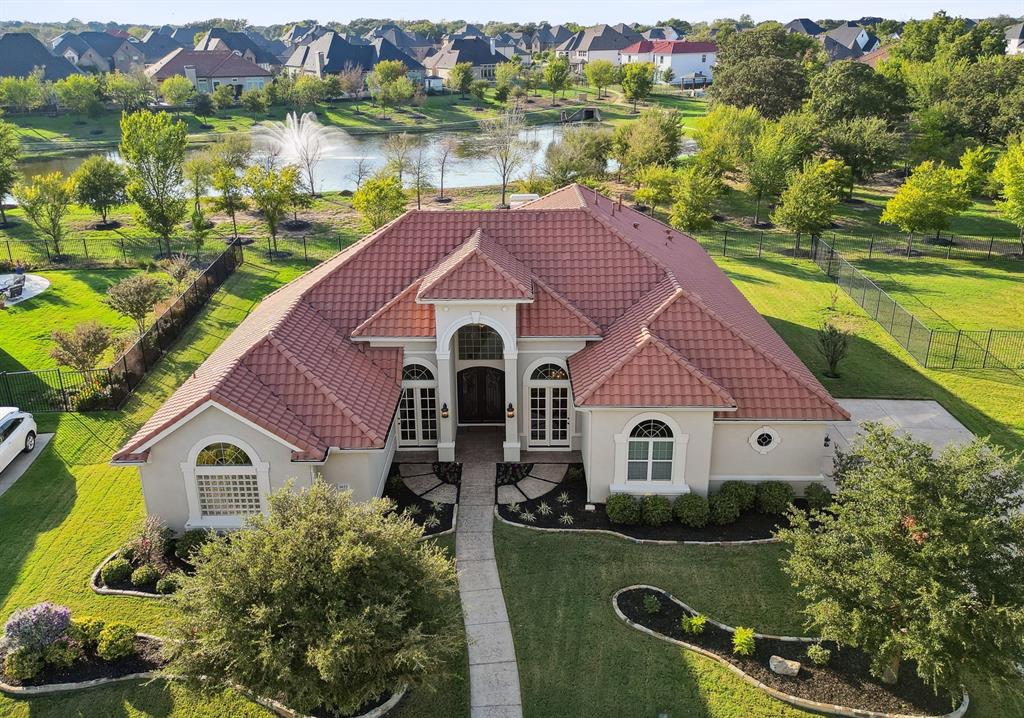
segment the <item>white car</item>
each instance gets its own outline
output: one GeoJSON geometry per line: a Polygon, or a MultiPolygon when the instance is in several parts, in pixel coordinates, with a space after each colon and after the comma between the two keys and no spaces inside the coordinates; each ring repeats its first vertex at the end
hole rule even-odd
{"type": "Polygon", "coordinates": [[[16,407],[0,407],[0,471],[2,471],[22,452],[30,452],[35,448],[37,435],[37,425],[31,413],[19,411],[16,407]]]}

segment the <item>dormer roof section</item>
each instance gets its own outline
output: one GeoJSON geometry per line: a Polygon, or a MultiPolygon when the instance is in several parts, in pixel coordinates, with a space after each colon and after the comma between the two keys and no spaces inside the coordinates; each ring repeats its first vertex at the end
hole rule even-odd
{"type": "Polygon", "coordinates": [[[440,301],[479,300],[531,301],[535,298],[531,273],[524,264],[481,228],[477,228],[465,242],[445,257],[422,279],[416,298],[418,302],[425,303],[440,301]]]}

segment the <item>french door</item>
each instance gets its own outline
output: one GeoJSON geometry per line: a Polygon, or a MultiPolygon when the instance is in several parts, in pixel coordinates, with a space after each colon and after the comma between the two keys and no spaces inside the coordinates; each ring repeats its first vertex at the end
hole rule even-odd
{"type": "Polygon", "coordinates": [[[529,387],[530,409],[530,446],[568,447],[570,435],[569,428],[569,387],[565,385],[549,385],[547,386],[533,386],[529,387]]]}
{"type": "Polygon", "coordinates": [[[399,443],[403,446],[426,446],[437,445],[436,387],[407,387],[402,390],[399,407],[400,430],[399,443]]]}

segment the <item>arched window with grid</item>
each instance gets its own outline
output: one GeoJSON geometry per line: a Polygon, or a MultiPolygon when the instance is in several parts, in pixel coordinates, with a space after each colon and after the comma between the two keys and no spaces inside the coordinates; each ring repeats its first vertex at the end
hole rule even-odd
{"type": "Polygon", "coordinates": [[[569,377],[565,368],[557,364],[549,362],[540,365],[532,371],[527,382],[530,415],[529,440],[530,446],[557,447],[570,447],[570,424],[571,410],[569,377]]]}
{"type": "Polygon", "coordinates": [[[641,422],[632,429],[628,443],[627,481],[671,481],[674,444],[672,429],[664,422],[654,419],[649,419],[641,422]]]}
{"type": "Polygon", "coordinates": [[[235,517],[259,514],[263,508],[256,469],[250,456],[238,446],[225,442],[214,442],[203,448],[197,455],[194,473],[200,518],[235,517]]]}

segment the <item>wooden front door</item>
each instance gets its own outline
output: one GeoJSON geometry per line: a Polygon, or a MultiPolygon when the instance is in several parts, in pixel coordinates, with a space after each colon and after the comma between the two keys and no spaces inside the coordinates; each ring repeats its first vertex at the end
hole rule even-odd
{"type": "Polygon", "coordinates": [[[458,388],[458,422],[465,424],[481,424],[504,423],[504,371],[490,367],[472,367],[460,371],[457,378],[458,388]]]}

